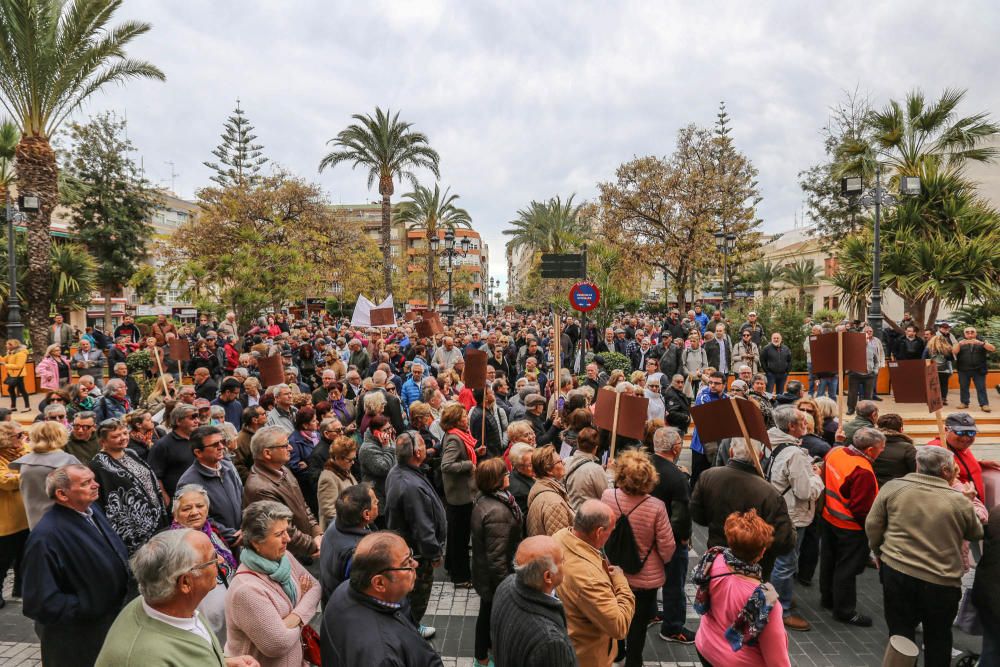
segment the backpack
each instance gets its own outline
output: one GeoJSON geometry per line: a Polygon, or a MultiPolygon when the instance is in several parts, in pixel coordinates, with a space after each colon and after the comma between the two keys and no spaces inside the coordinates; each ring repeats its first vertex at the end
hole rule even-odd
{"type": "MultiPolygon", "coordinates": [[[[760,462],[765,476],[765,480],[770,483],[772,479],[773,466],[779,454],[786,448],[793,445],[793,443],[783,442],[773,449],[770,456],[760,462]]],[[[783,497],[791,488],[790,483],[780,494],[783,497]]]]}
{"type": "Polygon", "coordinates": [[[655,535],[653,544],[644,557],[640,559],[638,547],[629,519],[631,513],[650,497],[648,495],[627,514],[622,511],[618,499],[617,491],[615,495],[615,499],[620,515],[614,529],[610,535],[605,546],[605,552],[610,562],[621,567],[625,574],[636,574],[641,570],[655,545],[655,535]]]}

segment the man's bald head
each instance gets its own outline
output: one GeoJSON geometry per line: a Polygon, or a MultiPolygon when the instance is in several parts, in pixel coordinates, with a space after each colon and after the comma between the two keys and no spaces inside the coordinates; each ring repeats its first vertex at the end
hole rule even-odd
{"type": "Polygon", "coordinates": [[[563,576],[562,571],[563,555],[561,546],[550,536],[540,535],[527,538],[521,542],[515,555],[514,562],[514,569],[517,580],[523,586],[549,594],[561,583],[563,576]]]}
{"type": "Polygon", "coordinates": [[[366,536],[357,544],[351,566],[350,584],[353,589],[359,592],[370,592],[374,579],[379,573],[398,566],[395,562],[401,553],[408,553],[408,548],[402,537],[395,533],[388,531],[380,531],[366,536]]]}
{"type": "Polygon", "coordinates": [[[599,500],[589,499],[580,506],[574,518],[573,531],[576,535],[598,550],[603,547],[614,528],[616,517],[609,506],[599,500]]]}

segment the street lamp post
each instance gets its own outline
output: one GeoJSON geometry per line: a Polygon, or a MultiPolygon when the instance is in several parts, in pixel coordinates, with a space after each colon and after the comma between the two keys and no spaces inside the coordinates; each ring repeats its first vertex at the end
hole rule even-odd
{"type": "Polygon", "coordinates": [[[490,277],[488,283],[488,287],[486,303],[487,305],[486,312],[486,316],[489,317],[489,310],[492,304],[492,298],[494,294],[495,289],[499,286],[499,281],[492,277],[490,277]]]}
{"type": "Polygon", "coordinates": [[[7,338],[16,340],[23,341],[23,326],[20,315],[20,302],[17,293],[17,274],[15,248],[15,238],[14,221],[26,218],[25,212],[36,212],[40,206],[38,196],[23,194],[18,198],[18,203],[15,209],[9,190],[6,205],[8,268],[8,284],[9,288],[7,305],[8,309],[7,328],[7,338]]]}
{"type": "Polygon", "coordinates": [[[450,327],[454,324],[453,286],[453,260],[457,257],[465,257],[470,249],[471,243],[468,237],[463,237],[460,242],[461,249],[455,248],[455,235],[453,230],[449,229],[445,231],[444,240],[444,254],[447,259],[448,291],[448,323],[450,327]]]}
{"type": "MultiPolygon", "coordinates": [[[[873,254],[873,270],[870,308],[868,318],[874,337],[881,339],[883,320],[881,286],[881,262],[880,217],[882,207],[896,207],[899,203],[899,199],[884,189],[881,183],[881,164],[876,163],[876,187],[865,193],[862,177],[844,177],[841,182],[842,195],[852,202],[867,208],[874,207],[873,254]]],[[[920,195],[921,187],[919,177],[904,176],[900,177],[900,196],[920,195]]]]}
{"type": "Polygon", "coordinates": [[[728,262],[728,257],[734,248],[736,237],[733,233],[726,233],[722,230],[714,234],[717,249],[723,256],[723,292],[721,302],[721,308],[724,312],[728,306],[729,285],[728,262]]]}

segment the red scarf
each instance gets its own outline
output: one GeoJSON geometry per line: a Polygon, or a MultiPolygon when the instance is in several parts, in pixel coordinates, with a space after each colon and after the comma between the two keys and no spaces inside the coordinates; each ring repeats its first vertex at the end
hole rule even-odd
{"type": "Polygon", "coordinates": [[[465,447],[469,458],[474,467],[477,463],[476,448],[477,442],[473,435],[467,431],[463,431],[457,428],[453,428],[447,432],[451,435],[455,435],[461,440],[465,447]]]}

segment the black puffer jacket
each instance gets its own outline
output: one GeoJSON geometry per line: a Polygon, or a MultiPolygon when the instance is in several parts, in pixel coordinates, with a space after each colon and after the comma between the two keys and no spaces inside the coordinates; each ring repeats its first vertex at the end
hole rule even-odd
{"type": "Polygon", "coordinates": [[[476,591],[483,600],[491,600],[497,587],[512,571],[512,562],[516,549],[522,538],[522,521],[514,513],[508,505],[491,494],[484,494],[477,499],[471,517],[472,567],[472,581],[476,591]]]}

